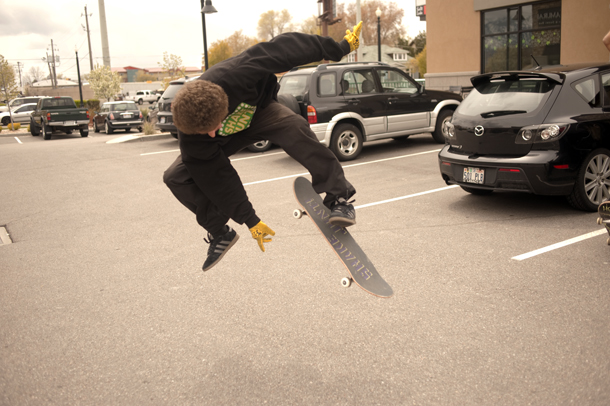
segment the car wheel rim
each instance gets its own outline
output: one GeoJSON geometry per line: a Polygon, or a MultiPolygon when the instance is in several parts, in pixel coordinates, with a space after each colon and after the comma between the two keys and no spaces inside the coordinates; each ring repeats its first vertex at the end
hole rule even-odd
{"type": "Polygon", "coordinates": [[[610,157],[604,154],[600,154],[592,158],[587,165],[585,176],[585,191],[591,203],[598,205],[610,198],[610,157]]]}
{"type": "Polygon", "coordinates": [[[452,117],[453,116],[448,116],[443,120],[441,129],[442,131],[443,137],[444,135],[446,139],[447,138],[449,137],[448,130],[448,126],[447,124],[451,121],[452,117]]]}
{"type": "Polygon", "coordinates": [[[268,145],[269,141],[265,141],[260,141],[253,144],[258,148],[264,148],[268,145]]]}
{"type": "Polygon", "coordinates": [[[351,155],[357,150],[358,144],[358,138],[355,133],[351,132],[343,132],[338,139],[338,148],[341,153],[346,156],[351,155]]]}

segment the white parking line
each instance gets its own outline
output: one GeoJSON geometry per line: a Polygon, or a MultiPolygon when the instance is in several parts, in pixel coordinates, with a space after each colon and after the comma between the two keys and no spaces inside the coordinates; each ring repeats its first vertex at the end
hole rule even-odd
{"type": "MultiPolygon", "coordinates": [[[[426,154],[434,153],[438,153],[441,149],[434,149],[436,150],[431,150],[417,153],[382,159],[371,161],[364,162],[348,165],[343,166],[344,169],[359,166],[389,161],[399,159],[413,157],[426,154]]],[[[247,183],[243,184],[245,186],[266,183],[281,180],[293,178],[300,176],[305,176],[310,174],[306,171],[305,173],[301,173],[263,180],[247,183]]],[[[407,198],[406,196],[401,198],[407,198]]],[[[250,159],[248,158],[242,158],[245,159],[250,159]]]]}
{"type": "Polygon", "coordinates": [[[19,144],[23,144],[22,143],[18,137],[14,137],[19,144]]]}
{"type": "Polygon", "coordinates": [[[573,244],[604,234],[606,232],[605,228],[597,231],[589,233],[561,242],[527,253],[513,257],[511,259],[520,261],[531,258],[538,255],[554,250],[573,244]]]}
{"type": "Polygon", "coordinates": [[[169,150],[154,152],[148,153],[144,153],[140,154],[140,156],[144,156],[151,155],[161,154],[174,152],[178,152],[181,150],[177,149],[173,149],[175,150],[169,150]]]}
{"type": "Polygon", "coordinates": [[[401,200],[433,193],[447,190],[459,187],[458,185],[453,185],[445,187],[436,189],[418,193],[394,198],[381,201],[377,202],[370,203],[354,207],[355,209],[359,209],[372,206],[388,203],[401,200]]]}

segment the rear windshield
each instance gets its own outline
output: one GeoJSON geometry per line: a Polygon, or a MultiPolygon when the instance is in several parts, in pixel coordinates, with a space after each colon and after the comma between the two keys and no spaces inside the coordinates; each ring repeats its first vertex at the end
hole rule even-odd
{"type": "Polygon", "coordinates": [[[45,99],[43,102],[42,106],[45,108],[52,108],[50,109],[57,108],[57,109],[64,108],[75,108],[76,106],[74,101],[70,98],[53,98],[49,99],[45,99]]]}
{"type": "Polygon", "coordinates": [[[294,96],[298,100],[302,100],[304,95],[306,91],[309,75],[291,75],[289,76],[283,76],[280,81],[280,89],[277,95],[281,95],[285,94],[294,96]]]}
{"type": "Polygon", "coordinates": [[[170,84],[163,94],[162,97],[165,99],[173,98],[180,89],[182,89],[183,83],[178,83],[176,84],[170,84]]]}
{"type": "Polygon", "coordinates": [[[474,88],[459,106],[457,112],[468,116],[483,115],[491,113],[502,114],[513,114],[528,113],[533,111],[544,104],[554,86],[553,83],[543,78],[528,78],[519,80],[495,80],[483,83],[474,88]]]}
{"type": "Polygon", "coordinates": [[[138,108],[135,103],[136,102],[123,102],[125,103],[111,104],[110,106],[110,110],[113,111],[121,111],[134,110],[138,110],[138,108]]]}

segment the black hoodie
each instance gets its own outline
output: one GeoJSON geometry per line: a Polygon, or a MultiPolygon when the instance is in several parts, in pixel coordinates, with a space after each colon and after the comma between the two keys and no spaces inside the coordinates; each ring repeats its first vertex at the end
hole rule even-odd
{"type": "MultiPolygon", "coordinates": [[[[257,110],[265,108],[272,100],[277,99],[278,85],[276,74],[287,71],[295,67],[322,60],[337,61],[350,52],[350,45],[345,39],[338,43],[331,38],[299,33],[284,33],[269,41],[257,44],[238,55],[215,65],[206,71],[199,79],[209,81],[221,86],[228,96],[229,102],[229,113],[217,135],[221,137],[236,134],[249,127],[252,117],[257,110]]],[[[227,157],[219,157],[218,145],[213,143],[208,135],[197,134],[189,135],[180,133],[180,147],[183,161],[195,182],[208,198],[234,221],[240,224],[246,223],[250,229],[260,221],[248,199],[242,183],[227,157]]]]}

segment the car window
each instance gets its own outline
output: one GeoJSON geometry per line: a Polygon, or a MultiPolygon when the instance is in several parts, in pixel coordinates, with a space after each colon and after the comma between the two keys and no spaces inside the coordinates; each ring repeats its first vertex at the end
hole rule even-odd
{"type": "Polygon", "coordinates": [[[127,102],[125,103],[120,103],[111,105],[111,111],[119,111],[136,110],[138,109],[135,104],[134,102],[127,102]]]}
{"type": "Polygon", "coordinates": [[[280,87],[278,95],[286,94],[294,96],[298,100],[302,101],[303,97],[307,90],[308,75],[291,75],[282,77],[280,81],[280,87]]]}
{"type": "Polygon", "coordinates": [[[33,111],[35,106],[31,105],[26,105],[28,106],[23,106],[17,109],[16,112],[24,112],[33,111]]]}
{"type": "Polygon", "coordinates": [[[383,92],[404,93],[413,94],[417,93],[418,89],[417,85],[407,77],[404,73],[399,71],[386,69],[380,69],[378,70],[380,81],[382,86],[383,92]]]}
{"type": "Polygon", "coordinates": [[[378,92],[376,88],[375,81],[372,70],[360,70],[356,71],[345,71],[341,82],[343,94],[369,94],[378,92]]]}
{"type": "MultiPolygon", "coordinates": [[[[574,83],[572,86],[575,91],[592,107],[600,107],[600,94],[597,82],[594,77],[589,77],[574,83]]],[[[609,102],[610,105],[610,99],[609,102]]]]}
{"type": "Polygon", "coordinates": [[[460,104],[457,111],[464,115],[472,116],[479,115],[490,112],[513,112],[514,114],[531,112],[535,110],[545,102],[554,87],[553,83],[543,78],[526,78],[518,80],[511,79],[507,80],[500,79],[481,83],[474,88],[464,100],[460,104]]]}
{"type": "Polygon", "coordinates": [[[603,105],[605,107],[610,107],[610,72],[608,73],[603,73],[601,77],[603,90],[603,100],[604,98],[603,105]]]}
{"type": "Polygon", "coordinates": [[[323,97],[328,96],[336,96],[336,76],[334,72],[330,73],[325,73],[320,75],[318,79],[318,95],[323,97]]]}

